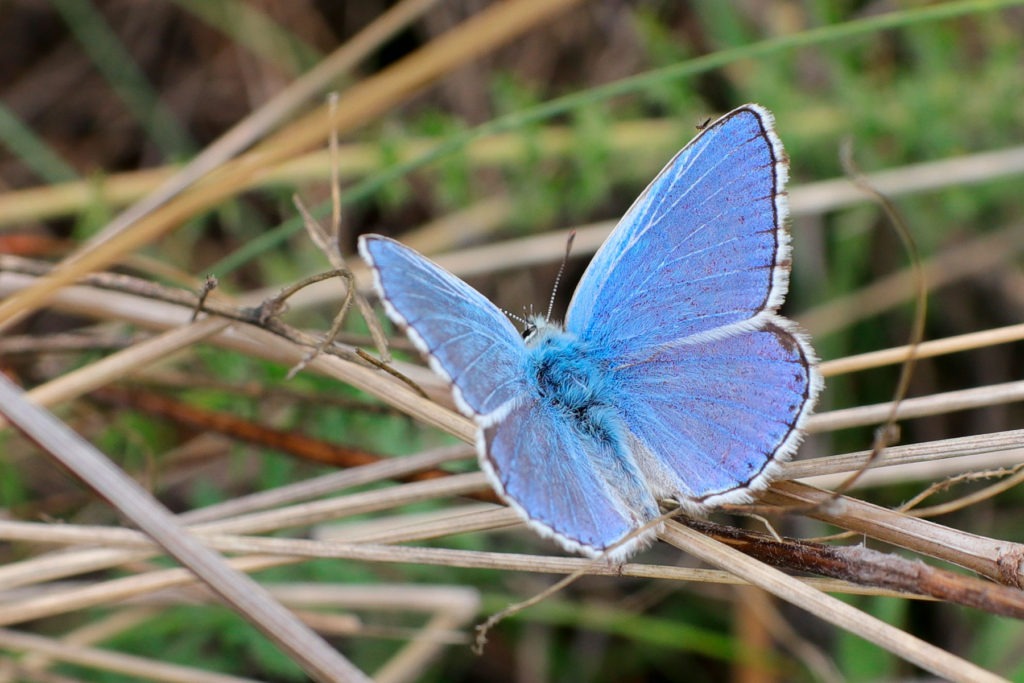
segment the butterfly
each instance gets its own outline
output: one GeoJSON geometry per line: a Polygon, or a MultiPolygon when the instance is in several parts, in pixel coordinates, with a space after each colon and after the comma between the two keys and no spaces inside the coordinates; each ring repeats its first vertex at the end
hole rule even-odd
{"type": "Polygon", "coordinates": [[[747,502],[770,482],[801,442],[803,426],[822,386],[812,346],[795,324],[777,313],[788,288],[790,245],[786,227],[788,162],[768,110],[748,103],[708,125],[674,157],[632,205],[589,264],[570,302],[564,325],[535,316],[521,333],[505,314],[470,286],[408,247],[378,234],[361,236],[358,251],[371,267],[386,314],[405,332],[435,372],[449,382],[457,408],[476,422],[479,463],[502,498],[534,529],[572,551],[621,561],[654,538],[658,527],[637,531],[660,515],[659,501],[671,500],[690,512],[702,512],[721,504],[747,502]]]}

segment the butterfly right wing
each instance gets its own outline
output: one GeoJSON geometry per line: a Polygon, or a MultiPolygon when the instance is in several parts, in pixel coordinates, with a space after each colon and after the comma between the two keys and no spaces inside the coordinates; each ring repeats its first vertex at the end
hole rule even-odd
{"type": "Polygon", "coordinates": [[[776,311],[786,295],[789,270],[789,240],[785,225],[787,210],[785,187],[789,167],[770,113],[757,105],[744,105],[709,125],[676,155],[638,198],[591,261],[571,301],[565,327],[622,361],[641,360],[658,348],[692,337],[717,337],[758,326],[757,314],[776,311]]]}
{"type": "Polygon", "coordinates": [[[706,127],[658,175],[623,218],[587,268],[568,310],[567,329],[598,349],[613,372],[620,395],[618,408],[636,442],[632,446],[656,495],[675,498],[694,509],[750,499],[753,491],[763,489],[799,444],[804,423],[822,386],[812,347],[797,327],[776,313],[787,292],[790,254],[785,187],[789,167],[770,112],[756,105],[744,105],[706,127]]]}
{"type": "Polygon", "coordinates": [[[506,412],[529,391],[525,376],[526,348],[519,333],[503,313],[472,287],[411,249],[391,239],[377,235],[363,235],[359,241],[359,252],[373,270],[376,287],[389,317],[404,330],[417,349],[426,357],[432,369],[451,383],[456,404],[463,413],[473,418],[506,412]]]}
{"type": "Polygon", "coordinates": [[[635,441],[633,449],[656,496],[678,500],[692,510],[751,501],[753,492],[764,489],[799,446],[804,425],[822,385],[809,344],[793,323],[778,316],[767,317],[762,328],[682,346],[669,347],[637,364],[619,367],[614,376],[625,397],[618,405],[635,441]]]}

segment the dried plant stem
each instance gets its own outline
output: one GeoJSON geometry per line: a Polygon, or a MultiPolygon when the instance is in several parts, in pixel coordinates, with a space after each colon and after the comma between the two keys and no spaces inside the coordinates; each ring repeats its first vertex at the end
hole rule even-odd
{"type": "Polygon", "coordinates": [[[801,506],[809,516],[902,547],[959,565],[1004,584],[1018,588],[1024,587],[1024,545],[986,538],[913,517],[862,501],[844,496],[832,499],[835,494],[795,482],[778,482],[761,498],[766,502],[789,506],[801,506]]]}
{"type": "Polygon", "coordinates": [[[1006,680],[994,674],[862,612],[744,554],[680,524],[669,521],[662,537],[680,548],[715,566],[721,567],[791,603],[809,611],[822,619],[860,636],[939,676],[967,683],[986,683],[1006,680]]]}
{"type": "MultiPolygon", "coordinates": [[[[733,584],[738,580],[727,572],[636,563],[613,566],[589,559],[384,545],[359,540],[353,543],[312,541],[300,539],[245,537],[217,534],[198,533],[205,543],[224,552],[259,552],[229,560],[237,570],[249,572],[315,559],[331,558],[370,562],[408,563],[482,569],[561,574],[583,573],[592,575],[623,576],[652,579],[733,584]]],[[[159,569],[144,574],[80,586],[72,586],[51,590],[42,595],[29,594],[20,599],[12,598],[0,607],[0,624],[7,625],[65,613],[194,583],[195,576],[180,569],[159,569]]],[[[55,543],[88,541],[88,533],[97,533],[93,538],[114,546],[138,549],[135,556],[152,554],[152,545],[144,536],[131,530],[94,528],[64,529],[29,523],[0,522],[0,532],[5,538],[24,539],[32,533],[43,534],[35,538],[55,543]]],[[[822,590],[863,594],[909,597],[907,593],[856,585],[848,582],[828,579],[805,579],[822,590]]],[[[395,542],[421,540],[425,535],[408,533],[395,542]]],[[[486,520],[481,527],[494,528],[494,521],[486,520]]]]}
{"type": "MultiPolygon", "coordinates": [[[[134,370],[151,367],[156,362],[165,359],[181,349],[189,348],[196,343],[221,332],[231,324],[227,319],[210,318],[170,330],[157,337],[146,340],[79,369],[69,372],[26,393],[27,399],[40,406],[52,406],[72,399],[130,375],[134,370]]],[[[8,425],[0,416],[0,431],[8,425]]]]}
{"type": "Polygon", "coordinates": [[[142,679],[172,683],[260,683],[253,679],[213,673],[194,668],[160,662],[153,659],[127,655],[5,629],[0,629],[0,648],[45,654],[55,659],[88,667],[103,669],[142,679]]]}
{"type": "Polygon", "coordinates": [[[170,513],[157,502],[139,485],[53,415],[30,404],[8,379],[0,376],[0,404],[7,419],[51,456],[114,505],[129,519],[155,539],[174,557],[200,577],[243,616],[294,658],[297,663],[318,681],[332,682],[369,680],[366,676],[273,599],[254,581],[244,574],[230,569],[219,555],[205,547],[179,525],[170,513]]]}
{"type": "MultiPolygon", "coordinates": [[[[952,412],[987,406],[998,405],[1024,400],[1024,380],[933,394],[928,396],[905,399],[896,408],[896,419],[900,420],[952,412]]],[[[811,416],[806,429],[812,433],[836,431],[840,429],[877,424],[883,422],[892,410],[893,404],[889,402],[833,411],[811,416]]]]}
{"type": "MultiPolygon", "coordinates": [[[[903,466],[915,464],[933,464],[942,458],[957,458],[1007,452],[1013,453],[1024,447],[1024,429],[1000,432],[889,447],[879,461],[875,463],[875,467],[884,469],[893,466],[903,466]]],[[[788,462],[784,466],[784,479],[802,479],[808,477],[850,472],[862,468],[867,462],[871,454],[870,450],[788,462]]]]}
{"type": "MultiPolygon", "coordinates": [[[[905,400],[901,404],[896,417],[903,419],[1016,401],[1024,399],[1024,382],[1012,382],[999,385],[969,389],[905,400]]],[[[884,420],[892,408],[891,402],[814,415],[808,423],[808,430],[814,432],[874,424],[884,420]]],[[[169,327],[184,321],[190,313],[170,306],[155,308],[152,301],[139,298],[136,306],[120,309],[119,314],[139,324],[161,328],[169,327]]],[[[86,313],[114,297],[113,292],[101,297],[75,287],[65,289],[58,298],[70,308],[86,313]]],[[[364,372],[355,369],[344,372],[352,383],[386,400],[391,396],[405,397],[405,392],[380,391],[379,373],[365,368],[366,380],[355,381],[355,374],[363,376],[364,372]]],[[[447,394],[445,388],[434,378],[421,374],[416,384],[427,388],[433,385],[436,390],[432,397],[447,394]]],[[[262,349],[249,345],[246,350],[256,355],[292,363],[297,359],[290,354],[288,361],[277,355],[268,354],[269,348],[262,349]]],[[[423,418],[437,407],[417,395],[418,411],[410,414],[423,418]]],[[[7,276],[8,288],[17,288],[19,282],[27,284],[34,280],[29,276],[10,274],[7,276]]],[[[463,420],[465,426],[454,432],[468,440],[472,440],[472,428],[463,420]]],[[[332,375],[343,367],[330,359],[319,359],[332,369],[332,375]]],[[[238,335],[228,331],[217,337],[223,343],[225,335],[232,337],[252,335],[255,331],[245,331],[238,335]]],[[[449,426],[454,425],[449,418],[440,421],[449,426]]]]}
{"type": "Polygon", "coordinates": [[[680,518],[679,522],[768,564],[791,571],[804,571],[819,575],[902,592],[908,596],[922,594],[957,604],[966,605],[995,614],[1024,620],[1024,592],[1001,584],[930,566],[916,559],[907,559],[895,554],[878,552],[861,545],[848,546],[793,539],[785,539],[694,519],[680,518]]]}
{"type": "MultiPolygon", "coordinates": [[[[8,190],[0,196],[0,227],[79,213],[93,203],[119,207],[153,193],[179,171],[174,165],[112,174],[99,179],[72,181],[54,185],[8,190]]],[[[1013,147],[879,171],[868,175],[869,182],[890,197],[984,182],[1019,174],[1024,166],[1024,147],[1013,147]]],[[[619,121],[612,125],[606,144],[617,152],[653,161],[676,144],[689,124],[676,117],[619,121]]],[[[795,216],[818,215],[841,208],[863,204],[868,198],[845,177],[797,186],[790,188],[790,212],[795,216]]],[[[320,180],[328,175],[333,163],[327,151],[315,151],[270,167],[245,189],[320,180]]],[[[471,141],[463,151],[473,166],[521,164],[523,157],[522,133],[513,131],[471,141]]],[[[375,143],[349,143],[339,146],[338,165],[343,180],[361,178],[381,168],[381,158],[375,143]]],[[[549,125],[532,132],[536,150],[544,159],[562,157],[572,150],[575,137],[571,130],[561,125],[549,125]]],[[[395,154],[399,164],[422,156],[438,145],[436,138],[413,138],[402,141],[395,154]]],[[[431,254],[437,251],[410,243],[418,252],[431,254]]],[[[339,49],[339,53],[355,42],[355,38],[339,49]]],[[[253,114],[258,116],[269,103],[253,114]]]]}
{"type": "MultiPolygon", "coordinates": [[[[313,480],[254,494],[185,513],[180,516],[180,521],[196,525],[236,517],[244,514],[335,492],[342,489],[390,478],[433,467],[463,453],[462,448],[437,450],[371,464],[332,474],[313,480]]],[[[44,555],[0,566],[0,589],[9,590],[13,588],[100,570],[145,559],[153,553],[140,553],[136,551],[85,547],[54,556],[44,555]]],[[[472,525],[461,524],[455,529],[443,526],[422,528],[407,522],[401,526],[403,536],[370,533],[365,540],[388,542],[429,538],[471,528],[472,525]]],[[[493,523],[487,516],[478,514],[471,524],[479,524],[482,520],[493,523]]],[[[358,540],[350,531],[347,540],[358,540]]],[[[91,545],[86,538],[82,540],[85,546],[91,545]]],[[[252,531],[242,527],[241,532],[252,531]]]]}
{"type": "Polygon", "coordinates": [[[1017,463],[1014,467],[997,471],[973,472],[965,472],[944,481],[936,483],[899,507],[900,511],[907,511],[917,517],[931,517],[946,514],[975,505],[1024,483],[1024,463],[1017,463]],[[979,479],[989,479],[995,477],[1003,477],[1002,481],[997,482],[978,491],[947,502],[927,507],[915,507],[929,496],[946,489],[962,481],[971,481],[979,479]]]}
{"type": "MultiPolygon", "coordinates": [[[[88,646],[111,639],[122,633],[138,627],[148,621],[161,615],[160,608],[156,606],[128,607],[115,610],[108,615],[93,620],[63,634],[60,643],[78,646],[88,646]]],[[[21,670],[37,672],[43,671],[53,666],[54,658],[42,651],[31,651],[18,661],[21,670]]],[[[23,679],[0,673],[0,683],[17,683],[23,679]]]]}
{"type": "MultiPolygon", "coordinates": [[[[916,347],[915,356],[920,359],[934,357],[1024,340],[1024,324],[1013,325],[923,342],[916,347]]],[[[900,346],[846,357],[823,362],[819,368],[825,377],[834,376],[901,363],[907,359],[910,349],[906,346],[900,346]]]]}
{"type": "MultiPolygon", "coordinates": [[[[366,492],[274,510],[256,513],[205,523],[191,527],[190,531],[205,533],[256,533],[335,519],[341,516],[369,513],[400,505],[471,492],[487,486],[479,472],[474,474],[393,487],[382,492],[366,492]]],[[[9,588],[96,570],[143,559],[149,555],[129,550],[86,549],[56,557],[34,558],[0,568],[0,587],[9,588]]],[[[495,523],[487,515],[460,524],[460,530],[472,530],[481,524],[490,529],[495,523]]],[[[418,540],[412,529],[406,529],[397,540],[418,540]]],[[[365,537],[355,537],[350,540],[380,540],[380,534],[372,533],[365,537]]],[[[423,537],[432,537],[439,532],[430,528],[423,537]]]]}
{"type": "MultiPolygon", "coordinates": [[[[1006,262],[1009,254],[1019,254],[1024,247],[1024,231],[1018,224],[993,234],[976,238],[967,243],[950,246],[922,263],[921,270],[929,285],[929,290],[933,291],[961,280],[986,273],[1006,262]]],[[[890,309],[912,297],[914,272],[908,268],[873,283],[848,296],[835,299],[800,316],[798,321],[813,334],[822,335],[845,329],[856,322],[890,309]]]]}

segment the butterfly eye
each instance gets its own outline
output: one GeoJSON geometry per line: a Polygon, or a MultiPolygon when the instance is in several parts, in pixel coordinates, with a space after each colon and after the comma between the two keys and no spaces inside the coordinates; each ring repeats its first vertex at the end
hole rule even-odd
{"type": "Polygon", "coordinates": [[[521,334],[524,341],[529,339],[535,334],[537,330],[537,326],[532,323],[527,323],[521,334]]]}

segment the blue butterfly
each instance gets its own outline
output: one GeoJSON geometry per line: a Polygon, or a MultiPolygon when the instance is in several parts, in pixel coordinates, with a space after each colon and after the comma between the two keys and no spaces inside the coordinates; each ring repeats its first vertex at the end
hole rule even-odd
{"type": "Polygon", "coordinates": [[[456,406],[476,422],[480,464],[501,496],[536,530],[572,551],[623,559],[653,537],[657,529],[635,532],[660,514],[658,501],[668,499],[695,513],[725,503],[747,502],[774,477],[802,440],[801,429],[822,386],[813,349],[795,324],[776,313],[787,291],[790,260],[786,196],[787,160],[768,110],[749,103],[713,122],[675,156],[634,203],[589,264],[572,299],[564,325],[535,317],[522,335],[499,309],[461,280],[400,243],[374,234],[361,237],[358,250],[371,267],[386,312],[425,356],[433,370],[450,382],[456,406]]]}

